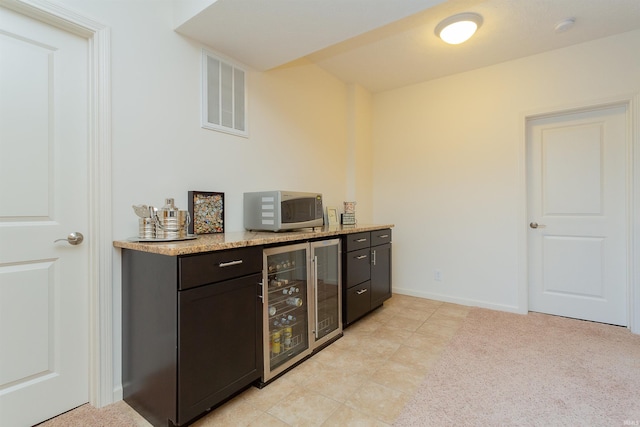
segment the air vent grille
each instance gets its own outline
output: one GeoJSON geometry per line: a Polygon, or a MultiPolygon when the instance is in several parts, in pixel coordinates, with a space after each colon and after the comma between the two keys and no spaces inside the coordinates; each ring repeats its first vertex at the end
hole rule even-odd
{"type": "Polygon", "coordinates": [[[222,59],[209,52],[203,50],[203,85],[202,128],[210,129],[230,133],[242,136],[248,136],[246,106],[246,72],[243,68],[222,59]]]}

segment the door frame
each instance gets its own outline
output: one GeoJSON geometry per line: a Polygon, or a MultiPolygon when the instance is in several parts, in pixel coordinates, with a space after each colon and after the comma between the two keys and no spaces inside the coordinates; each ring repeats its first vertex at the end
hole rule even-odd
{"type": "Polygon", "coordinates": [[[538,119],[558,115],[584,112],[619,106],[626,106],[627,122],[626,166],[627,170],[626,213],[628,234],[627,245],[627,287],[628,327],[634,334],[640,334],[640,261],[636,260],[636,254],[640,254],[640,218],[637,218],[640,213],[640,110],[640,94],[636,93],[605,99],[601,99],[580,104],[529,112],[521,114],[521,142],[518,148],[518,156],[520,183],[519,212],[520,222],[518,226],[518,260],[519,268],[518,305],[520,313],[527,313],[529,309],[529,279],[528,264],[529,260],[528,223],[528,189],[527,170],[528,166],[527,149],[527,130],[529,122],[538,119]]]}
{"type": "Polygon", "coordinates": [[[89,293],[89,365],[89,402],[96,407],[102,407],[114,401],[113,360],[113,323],[112,318],[113,296],[112,266],[113,252],[112,241],[111,194],[111,95],[110,58],[110,29],[104,25],[61,6],[42,0],[0,0],[0,6],[84,38],[88,41],[89,74],[88,79],[88,140],[89,220],[89,275],[88,279],[89,293]]]}

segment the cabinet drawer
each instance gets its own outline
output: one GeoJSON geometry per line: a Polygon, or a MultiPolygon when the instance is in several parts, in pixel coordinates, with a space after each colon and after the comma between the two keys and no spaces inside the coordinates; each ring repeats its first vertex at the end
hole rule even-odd
{"type": "Polygon", "coordinates": [[[391,229],[385,229],[381,230],[371,231],[371,246],[375,246],[391,242],[392,233],[391,235],[391,229]]]}
{"type": "Polygon", "coordinates": [[[345,247],[347,252],[369,247],[371,243],[370,240],[370,232],[363,232],[361,233],[349,234],[345,236],[345,247]]]}
{"type": "Polygon", "coordinates": [[[370,279],[370,250],[367,246],[367,248],[356,251],[349,252],[345,254],[345,263],[344,268],[346,268],[346,287],[348,288],[368,280],[370,279]]]}
{"type": "Polygon", "coordinates": [[[235,249],[213,252],[191,256],[187,256],[179,258],[179,289],[183,290],[206,284],[217,282],[262,271],[262,246],[256,246],[247,248],[235,249]]]}
{"type": "Polygon", "coordinates": [[[371,301],[370,282],[366,282],[347,290],[346,297],[346,311],[345,322],[348,324],[354,321],[370,311],[371,307],[371,301]]]}

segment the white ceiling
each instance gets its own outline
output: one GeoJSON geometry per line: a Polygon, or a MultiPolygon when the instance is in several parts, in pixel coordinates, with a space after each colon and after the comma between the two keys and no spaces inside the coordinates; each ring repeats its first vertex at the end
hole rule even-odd
{"type": "MultiPolygon", "coordinates": [[[[640,28],[640,0],[324,0],[191,0],[192,10],[177,10],[176,16],[188,16],[178,20],[176,31],[205,43],[221,53],[259,70],[266,70],[305,57],[347,83],[358,83],[373,92],[383,91],[584,42],[640,28]],[[484,22],[474,37],[462,45],[447,45],[434,35],[434,28],[444,18],[460,12],[474,12],[483,16],[484,22]],[[568,17],[575,17],[575,25],[568,31],[560,33],[553,32],[557,23],[568,17]]],[[[175,8],[190,2],[175,0],[175,8]]]]}

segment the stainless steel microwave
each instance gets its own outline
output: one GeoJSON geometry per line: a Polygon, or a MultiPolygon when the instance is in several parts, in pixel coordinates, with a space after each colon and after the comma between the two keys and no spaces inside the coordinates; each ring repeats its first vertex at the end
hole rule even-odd
{"type": "Polygon", "coordinates": [[[322,194],[313,193],[284,191],[244,192],[244,227],[248,230],[259,230],[278,231],[320,226],[324,225],[322,194]]]}

